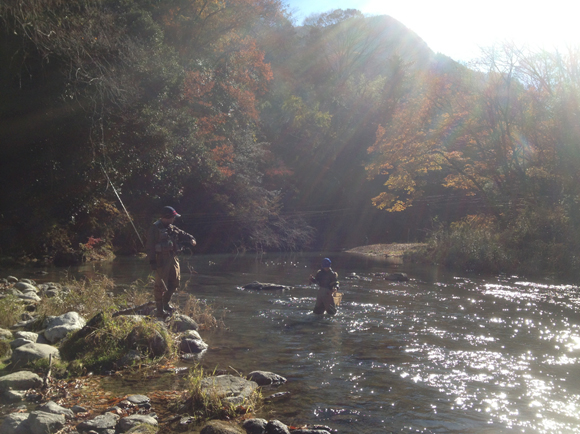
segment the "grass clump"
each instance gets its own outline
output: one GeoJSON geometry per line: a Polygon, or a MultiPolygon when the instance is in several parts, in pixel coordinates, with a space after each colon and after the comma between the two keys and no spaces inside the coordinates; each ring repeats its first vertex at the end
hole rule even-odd
{"type": "Polygon", "coordinates": [[[259,389],[254,392],[243,404],[237,406],[223,400],[221,396],[212,388],[204,387],[203,380],[208,377],[200,365],[196,365],[190,372],[186,380],[188,395],[186,402],[187,411],[194,417],[197,422],[201,422],[213,419],[229,420],[237,417],[241,414],[253,412],[260,402],[262,398],[259,389]]]}
{"type": "Polygon", "coordinates": [[[201,329],[206,330],[221,328],[226,328],[223,319],[218,319],[215,317],[213,308],[204,301],[197,299],[194,295],[187,294],[183,304],[182,313],[190,317],[199,325],[201,329]]]}
{"type": "Polygon", "coordinates": [[[114,286],[113,280],[105,276],[99,276],[94,279],[84,279],[80,280],[72,279],[68,279],[62,282],[63,293],[56,297],[48,298],[44,299],[39,305],[37,311],[40,317],[53,316],[57,316],[72,311],[77,312],[84,317],[92,317],[105,309],[112,309],[115,305],[115,298],[112,293],[114,286]]]}
{"type": "Polygon", "coordinates": [[[8,328],[20,321],[22,313],[24,312],[24,307],[21,301],[16,297],[12,295],[5,296],[7,297],[0,298],[0,328],[8,328]]]}
{"type": "Polygon", "coordinates": [[[139,319],[129,316],[121,316],[113,317],[107,313],[100,313],[89,322],[85,328],[74,333],[60,347],[62,358],[76,364],[76,368],[89,371],[117,369],[123,366],[122,358],[131,350],[136,350],[147,360],[152,361],[164,358],[176,357],[177,349],[165,325],[149,318],[139,319]]]}

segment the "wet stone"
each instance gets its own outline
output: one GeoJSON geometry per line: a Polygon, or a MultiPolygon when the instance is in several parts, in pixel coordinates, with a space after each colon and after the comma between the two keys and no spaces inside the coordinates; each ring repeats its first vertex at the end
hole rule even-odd
{"type": "Polygon", "coordinates": [[[149,404],[150,400],[150,398],[144,395],[132,395],[128,397],[127,396],[127,401],[135,405],[141,406],[145,404],[149,404]]]}

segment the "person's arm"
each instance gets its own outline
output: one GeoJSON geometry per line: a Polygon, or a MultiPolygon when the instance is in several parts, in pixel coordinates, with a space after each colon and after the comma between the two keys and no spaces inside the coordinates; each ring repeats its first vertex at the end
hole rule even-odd
{"type": "Polygon", "coordinates": [[[172,227],[172,228],[175,234],[176,233],[178,238],[180,242],[185,242],[190,244],[194,247],[196,245],[196,241],[195,237],[188,233],[180,229],[175,226],[172,227]]]}

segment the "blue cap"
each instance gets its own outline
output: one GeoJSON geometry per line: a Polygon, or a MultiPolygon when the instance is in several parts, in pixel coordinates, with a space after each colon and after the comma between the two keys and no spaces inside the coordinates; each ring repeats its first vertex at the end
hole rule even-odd
{"type": "Polygon", "coordinates": [[[330,267],[331,265],[331,260],[328,258],[324,258],[322,261],[322,268],[330,267]]]}
{"type": "Polygon", "coordinates": [[[162,217],[167,218],[176,217],[180,217],[180,213],[179,215],[174,208],[170,206],[164,206],[162,212],[162,217]]]}

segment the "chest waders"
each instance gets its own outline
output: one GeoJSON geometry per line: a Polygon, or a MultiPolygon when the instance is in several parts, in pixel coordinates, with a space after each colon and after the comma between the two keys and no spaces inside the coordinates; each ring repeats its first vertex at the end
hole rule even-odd
{"type": "Polygon", "coordinates": [[[158,230],[158,241],[155,245],[155,257],[157,266],[155,273],[154,295],[158,316],[163,316],[165,311],[172,311],[169,303],[173,294],[180,284],[180,267],[177,255],[177,238],[171,234],[170,227],[165,227],[161,224],[155,224],[158,230]]]}

